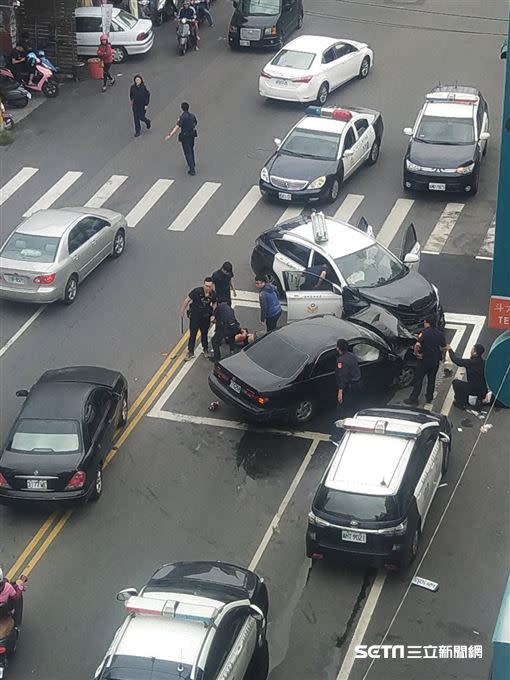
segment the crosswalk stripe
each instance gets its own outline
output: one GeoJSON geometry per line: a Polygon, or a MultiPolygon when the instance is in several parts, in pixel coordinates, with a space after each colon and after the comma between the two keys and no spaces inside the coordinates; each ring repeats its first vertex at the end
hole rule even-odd
{"type": "Polygon", "coordinates": [[[442,251],[462,211],[464,204],[456,203],[448,203],[444,209],[440,217],[426,243],[423,252],[426,254],[440,254],[442,251]]]}
{"type": "Polygon", "coordinates": [[[36,168],[28,167],[24,167],[0,189],[0,207],[9,198],[39,170],[36,168]]]}
{"type": "Polygon", "coordinates": [[[303,210],[303,206],[288,206],[277,222],[277,225],[289,220],[293,219],[299,216],[303,210]]]}
{"type": "Polygon", "coordinates": [[[487,232],[483,243],[476,258],[476,259],[493,260],[495,237],[495,216],[489,227],[487,232]]]}
{"type": "Polygon", "coordinates": [[[68,171],[46,192],[23,214],[24,217],[28,217],[38,210],[50,208],[82,175],[82,172],[74,171],[68,171]]]}
{"type": "Polygon", "coordinates": [[[168,230],[175,231],[184,231],[196,217],[209,200],[220,187],[222,183],[210,182],[205,182],[191,199],[186,206],[168,228],[168,230]]]}
{"type": "Polygon", "coordinates": [[[113,194],[129,177],[122,175],[112,175],[85,204],[85,207],[96,208],[101,208],[113,194]]]}
{"type": "Polygon", "coordinates": [[[127,215],[126,219],[128,227],[134,228],[156,203],[167,190],[173,184],[174,180],[170,179],[158,179],[150,188],[127,215]]]}
{"type": "Polygon", "coordinates": [[[342,203],[335,213],[334,215],[334,219],[347,222],[349,221],[356,210],[364,199],[364,195],[348,194],[344,199],[342,203]]]}
{"type": "Polygon", "coordinates": [[[247,217],[261,199],[260,191],[258,186],[253,186],[250,189],[227,219],[221,228],[217,232],[218,235],[234,235],[247,217]]]}
{"type": "Polygon", "coordinates": [[[413,200],[399,198],[395,203],[377,235],[377,240],[384,246],[389,247],[410,210],[414,202],[413,200]]]}

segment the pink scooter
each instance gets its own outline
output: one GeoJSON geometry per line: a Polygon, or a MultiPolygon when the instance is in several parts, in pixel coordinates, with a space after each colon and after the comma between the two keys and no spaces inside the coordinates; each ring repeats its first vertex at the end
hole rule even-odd
{"type": "MultiPolygon", "coordinates": [[[[23,85],[29,90],[42,92],[47,98],[55,98],[59,93],[59,85],[54,75],[52,70],[42,65],[38,57],[34,67],[36,72],[30,85],[27,78],[23,85]]],[[[10,78],[14,78],[14,76],[10,69],[3,67],[0,70],[0,75],[10,78]]]]}

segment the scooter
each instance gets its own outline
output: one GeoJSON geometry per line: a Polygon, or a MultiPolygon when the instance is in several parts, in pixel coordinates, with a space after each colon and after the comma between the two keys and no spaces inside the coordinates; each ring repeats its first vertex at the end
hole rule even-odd
{"type": "MultiPolygon", "coordinates": [[[[20,637],[23,611],[23,594],[21,593],[14,601],[14,611],[12,616],[9,612],[3,613],[4,607],[0,607],[0,680],[6,678],[6,670],[10,659],[16,651],[17,643],[20,637]]],[[[26,575],[19,578],[26,584],[27,579],[26,575]]]]}
{"type": "Polygon", "coordinates": [[[177,40],[181,56],[185,55],[186,51],[191,47],[191,30],[190,23],[185,17],[179,20],[177,28],[177,40]]]}
{"type": "Polygon", "coordinates": [[[14,127],[14,120],[11,114],[7,113],[4,106],[2,102],[0,102],[0,112],[3,119],[3,128],[7,130],[12,130],[14,127]]]}
{"type": "MultiPolygon", "coordinates": [[[[35,62],[35,71],[36,71],[31,84],[28,78],[25,73],[24,76],[23,86],[27,89],[33,91],[42,91],[45,96],[49,98],[55,98],[59,93],[59,87],[58,82],[55,77],[52,70],[42,65],[39,57],[36,57],[35,62]]],[[[4,75],[11,78],[15,78],[13,74],[8,68],[0,68],[0,76],[4,75]]]]}

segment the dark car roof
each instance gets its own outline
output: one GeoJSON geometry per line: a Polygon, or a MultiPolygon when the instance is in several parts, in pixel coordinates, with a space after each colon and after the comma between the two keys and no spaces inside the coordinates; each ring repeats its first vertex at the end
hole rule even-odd
{"type": "Polygon", "coordinates": [[[36,383],[60,383],[64,382],[77,383],[84,383],[112,388],[114,387],[118,380],[122,375],[117,371],[95,366],[72,366],[49,370],[44,373],[36,383]]]}
{"type": "Polygon", "coordinates": [[[69,419],[81,421],[85,403],[94,386],[88,383],[66,382],[43,382],[39,381],[30,391],[19,417],[25,418],[62,420],[69,419]]]}

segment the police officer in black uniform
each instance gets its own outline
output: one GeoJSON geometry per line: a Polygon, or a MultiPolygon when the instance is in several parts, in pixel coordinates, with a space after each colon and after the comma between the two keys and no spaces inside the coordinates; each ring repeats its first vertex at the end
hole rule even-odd
{"type": "Polygon", "coordinates": [[[177,121],[174,127],[164,139],[169,140],[175,133],[179,132],[178,139],[182,146],[183,151],[188,167],[188,174],[192,175],[196,174],[194,147],[195,139],[198,135],[196,129],[197,123],[197,119],[195,115],[189,111],[189,103],[183,102],[181,105],[182,112],[177,121]]]}
{"type": "Polygon", "coordinates": [[[416,405],[422,389],[424,377],[427,377],[426,399],[426,403],[432,403],[435,387],[435,383],[440,361],[444,359],[444,354],[446,350],[446,342],[444,333],[435,327],[435,319],[429,318],[424,321],[424,328],[418,335],[418,342],[415,348],[415,353],[418,359],[417,364],[413,389],[409,398],[405,400],[405,404],[416,405]]]}
{"type": "Polygon", "coordinates": [[[213,355],[212,360],[218,363],[221,359],[221,354],[220,347],[223,340],[227,340],[231,353],[235,350],[236,345],[235,338],[237,334],[241,331],[241,327],[232,308],[227,301],[217,303],[213,303],[213,307],[215,324],[215,332],[212,338],[213,355]]]}
{"type": "Polygon", "coordinates": [[[204,355],[208,358],[208,333],[213,313],[213,306],[216,301],[216,295],[214,289],[214,285],[211,277],[206,277],[202,286],[193,289],[183,301],[180,311],[181,317],[188,311],[189,321],[189,331],[188,352],[185,359],[190,360],[194,355],[196,337],[199,330],[201,335],[201,342],[204,355]]]}
{"type": "MultiPolygon", "coordinates": [[[[347,340],[343,339],[338,339],[337,344],[337,359],[335,369],[335,374],[337,391],[336,416],[335,422],[345,416],[346,405],[349,405],[351,394],[359,386],[361,375],[357,358],[349,349],[347,340]]],[[[338,437],[338,431],[334,429],[332,435],[333,440],[338,437]]]]}

